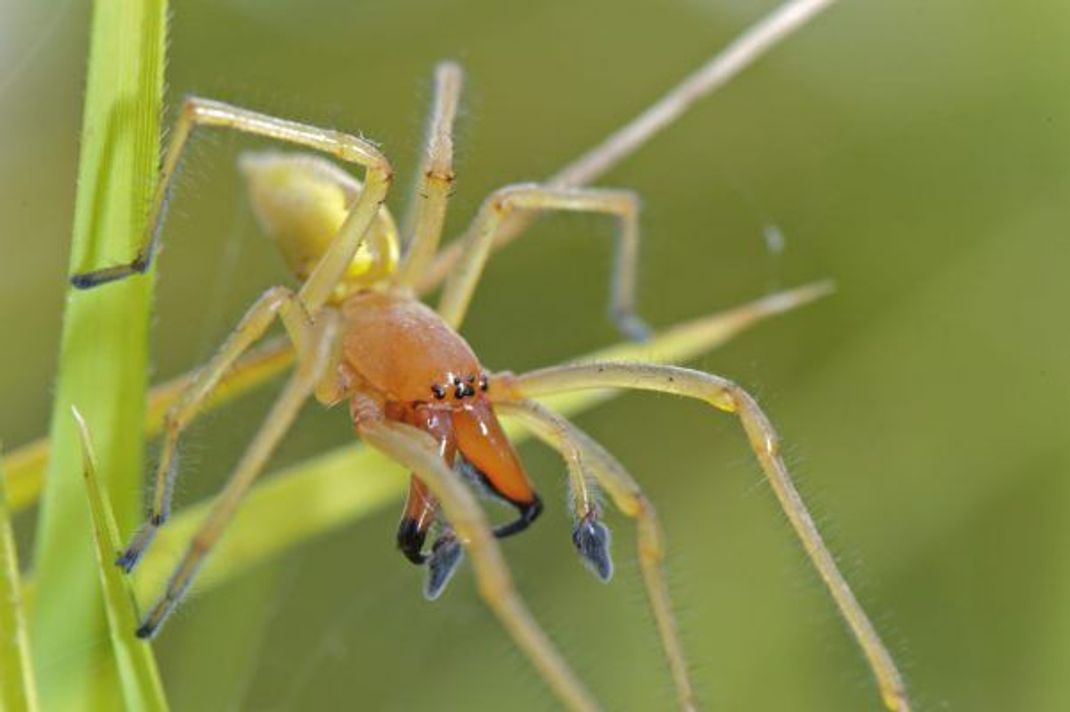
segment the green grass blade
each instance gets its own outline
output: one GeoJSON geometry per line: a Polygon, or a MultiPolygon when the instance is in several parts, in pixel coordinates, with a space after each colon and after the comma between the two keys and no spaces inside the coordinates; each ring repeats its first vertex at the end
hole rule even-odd
{"type": "MultiPolygon", "coordinates": [[[[372,450],[358,444],[342,447],[271,476],[251,492],[193,584],[202,591],[309,539],[351,522],[398,499],[408,486],[407,472],[372,450]]],[[[582,360],[685,362],[711,350],[759,320],[797,307],[829,293],[831,285],[819,283],[761,299],[731,310],[672,327],[646,343],[623,343],[586,356],[582,360]]],[[[213,503],[206,501],[180,511],[160,530],[154,548],[158,551],[182,551],[213,503]]],[[[138,600],[147,605],[160,592],[173,564],[170,557],[149,555],[139,565],[135,584],[138,600]]],[[[545,403],[566,415],[581,413],[614,396],[615,390],[590,390],[543,399],[545,403]]],[[[507,427],[511,437],[518,441],[528,435],[517,427],[507,427]]]]}
{"type": "Polygon", "coordinates": [[[77,408],[72,407],[72,414],[77,423],[82,452],[84,482],[88,499],[99,574],[113,649],[122,685],[126,709],[150,712],[168,709],[160,677],[152,650],[148,642],[138,639],[135,634],[139,622],[130,581],[114,563],[114,559],[121,547],[118,531],[111,505],[101,489],[96,472],[95,459],[87,426],[77,408]]]}
{"type": "Polygon", "coordinates": [[[0,709],[9,712],[31,712],[37,709],[37,699],[25,619],[17,552],[10,521],[2,464],[0,464],[0,709]]]}
{"type": "MultiPolygon", "coordinates": [[[[38,582],[30,629],[42,706],[47,709],[118,709],[123,705],[122,687],[107,638],[84,492],[76,473],[81,471],[80,449],[69,407],[76,402],[95,425],[100,469],[121,527],[128,528],[139,517],[142,468],[148,321],[151,305],[151,277],[137,277],[86,292],[71,292],[66,304],[51,429],[51,448],[38,525],[34,564],[38,582]]],[[[156,176],[162,101],[166,21],[166,0],[113,0],[94,2],[70,262],[72,272],[130,259],[135,253],[156,176]]]]}

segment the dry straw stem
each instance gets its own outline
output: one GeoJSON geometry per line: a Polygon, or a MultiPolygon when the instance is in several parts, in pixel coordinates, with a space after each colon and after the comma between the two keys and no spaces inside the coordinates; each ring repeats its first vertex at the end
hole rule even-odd
{"type": "MultiPolygon", "coordinates": [[[[601,143],[547,179],[547,184],[553,187],[576,187],[592,182],[634,153],[663,129],[672,124],[696,102],[720,88],[809,21],[833,4],[836,0],[797,0],[786,3],[754,25],[706,63],[685,78],[656,102],[601,143]]],[[[469,236],[465,235],[448,246],[416,284],[420,292],[430,291],[450,273],[460,256],[469,236]]],[[[495,247],[503,247],[536,219],[532,214],[516,214],[508,219],[497,235],[495,247]]]]}

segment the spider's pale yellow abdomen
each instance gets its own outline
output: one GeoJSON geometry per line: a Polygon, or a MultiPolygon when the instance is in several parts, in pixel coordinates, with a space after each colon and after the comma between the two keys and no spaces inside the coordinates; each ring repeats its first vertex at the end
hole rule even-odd
{"type": "MultiPolygon", "coordinates": [[[[295,275],[304,282],[331,242],[362,189],[362,184],[348,173],[327,160],[315,155],[298,153],[258,152],[242,154],[240,167],[246,178],[252,207],[260,226],[278,247],[295,275]]],[[[380,281],[394,271],[399,260],[398,229],[387,208],[382,206],[334,294],[334,301],[341,301],[347,294],[380,281]]]]}

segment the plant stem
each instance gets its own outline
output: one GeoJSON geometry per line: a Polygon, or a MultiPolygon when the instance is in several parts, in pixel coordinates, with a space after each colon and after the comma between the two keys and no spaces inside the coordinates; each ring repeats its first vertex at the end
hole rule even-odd
{"type": "Polygon", "coordinates": [[[12,712],[32,711],[37,709],[36,687],[29,655],[29,643],[25,625],[22,586],[15,543],[10,520],[2,468],[0,466],[0,630],[3,634],[0,638],[0,703],[0,709],[12,712]]]}
{"type": "MultiPolygon", "coordinates": [[[[133,278],[86,292],[70,292],[65,312],[55,400],[52,413],[51,449],[37,534],[35,566],[39,588],[30,624],[43,707],[50,709],[119,709],[122,704],[121,686],[110,647],[99,643],[107,639],[96,560],[81,475],[81,453],[69,407],[76,404],[94,426],[101,473],[121,527],[127,530],[138,515],[143,446],[148,320],[151,304],[152,276],[133,278]]],[[[71,255],[71,271],[129,259],[136,251],[155,177],[158,158],[166,25],[166,0],[97,0],[93,13],[71,255]]]]}

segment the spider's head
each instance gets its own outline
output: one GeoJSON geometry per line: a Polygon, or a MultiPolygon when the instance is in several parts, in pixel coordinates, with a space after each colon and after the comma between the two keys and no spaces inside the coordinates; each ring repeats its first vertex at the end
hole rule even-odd
{"type": "MultiPolygon", "coordinates": [[[[349,209],[362,190],[362,184],[345,171],[319,156],[298,153],[252,152],[241,155],[239,165],[246,178],[253,210],[261,227],[278,247],[290,268],[299,279],[306,280],[340,227],[349,209]]],[[[340,301],[353,292],[380,283],[395,271],[399,256],[398,229],[387,208],[383,205],[334,293],[332,301],[340,301]]]]}

